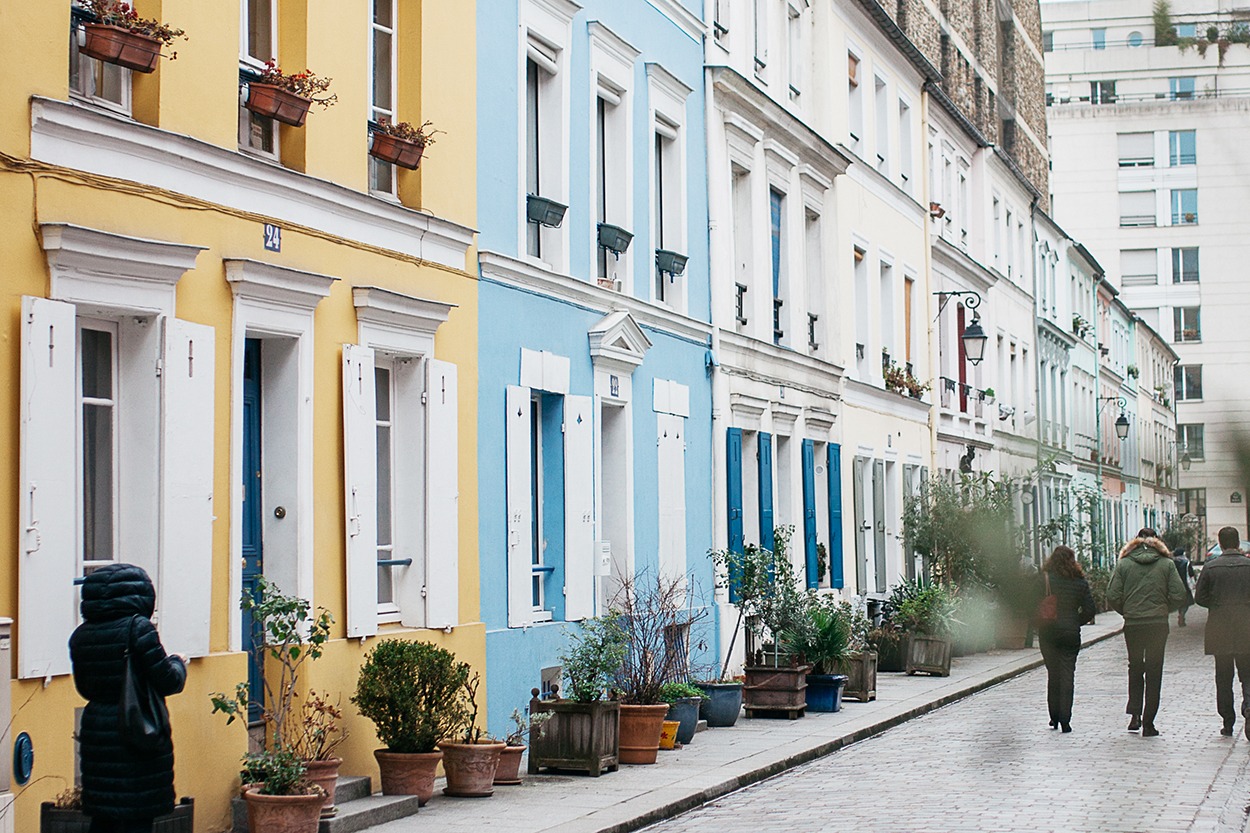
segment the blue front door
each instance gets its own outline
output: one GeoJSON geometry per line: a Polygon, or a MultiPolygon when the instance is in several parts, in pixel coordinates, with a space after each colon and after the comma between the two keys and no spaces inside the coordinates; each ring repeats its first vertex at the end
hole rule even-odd
{"type": "MultiPolygon", "coordinates": [[[[259,339],[246,339],[245,344],[243,391],[243,432],[242,465],[243,484],[242,531],[243,585],[244,593],[257,600],[257,579],[263,572],[261,421],[261,343],[259,339]]],[[[243,609],[242,616],[243,647],[249,652],[248,682],[249,686],[249,721],[255,723],[261,719],[264,689],[261,674],[261,652],[254,647],[261,634],[255,633],[255,624],[249,611],[243,609]]]]}

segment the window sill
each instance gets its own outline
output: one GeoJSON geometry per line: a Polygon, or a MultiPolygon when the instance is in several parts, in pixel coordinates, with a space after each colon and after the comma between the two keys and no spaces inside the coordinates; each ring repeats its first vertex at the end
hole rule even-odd
{"type": "Polygon", "coordinates": [[[537,623],[549,622],[553,621],[553,616],[551,610],[534,610],[531,621],[537,623]]]}
{"type": "Polygon", "coordinates": [[[133,120],[131,109],[108,100],[82,94],[75,91],[69,91],[69,103],[119,116],[133,120]]]}

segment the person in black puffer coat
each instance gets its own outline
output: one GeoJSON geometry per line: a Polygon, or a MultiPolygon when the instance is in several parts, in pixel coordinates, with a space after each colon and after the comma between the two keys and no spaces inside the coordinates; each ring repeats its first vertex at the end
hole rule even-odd
{"type": "Polygon", "coordinates": [[[1053,621],[1040,623],[1038,631],[1040,647],[1048,673],[1048,704],[1051,728],[1069,732],[1073,702],[1075,665],[1081,646],[1080,627],[1094,621],[1096,606],[1089,586],[1071,548],[1062,545],[1056,547],[1043,566],[1043,581],[1048,584],[1049,593],[1055,596],[1056,617],[1053,621]]]}
{"type": "Polygon", "coordinates": [[[69,644],[75,684],[79,694],[88,700],[79,729],[83,811],[92,819],[90,833],[149,833],[155,818],[174,811],[173,744],[168,732],[156,749],[138,752],[127,743],[120,724],[119,705],[125,669],[126,640],[131,639],[131,665],[153,690],[164,698],[182,691],[186,676],[186,659],[180,655],[167,656],[151,619],[155,606],[155,590],[144,569],[130,564],[110,564],[93,571],[83,580],[81,610],[84,621],[72,634],[69,644]]]}

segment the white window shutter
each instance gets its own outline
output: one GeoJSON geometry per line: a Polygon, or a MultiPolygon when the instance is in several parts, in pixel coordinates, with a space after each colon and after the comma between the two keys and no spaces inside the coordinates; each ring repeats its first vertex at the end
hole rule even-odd
{"type": "Polygon", "coordinates": [[[215,369],[215,329],[207,326],[169,318],[165,329],[162,416],[160,591],[157,598],[161,636],[167,650],[195,657],[208,655],[212,601],[215,369]]]}
{"type": "Polygon", "coordinates": [[[506,389],[506,462],[508,611],[508,627],[525,627],[533,621],[532,568],[531,465],[530,430],[531,411],[530,389],[508,385],[506,389]]]}
{"type": "Polygon", "coordinates": [[[377,440],[374,355],[373,349],[345,343],[343,350],[344,465],[345,477],[347,622],[346,629],[348,637],[364,637],[376,634],[378,626],[377,509],[377,440]]]}
{"type": "Polygon", "coordinates": [[[565,619],[571,621],[584,619],[594,616],[595,601],[594,584],[595,567],[593,437],[593,397],[569,395],[564,397],[564,411],[565,575],[565,619]]]}
{"type": "Polygon", "coordinates": [[[453,363],[431,359],[427,361],[426,412],[427,441],[426,498],[427,507],[426,582],[426,626],[434,629],[459,625],[458,492],[458,438],[457,369],[453,363]]]}
{"type": "Polygon", "coordinates": [[[78,571],[77,444],[76,345],[76,310],[73,305],[30,297],[22,297],[22,355],[20,425],[19,560],[18,654],[20,678],[35,678],[70,673],[67,641],[77,622],[77,595],[72,583],[78,571]]]}
{"type": "Polygon", "coordinates": [[[684,418],[660,413],[657,417],[658,511],[659,572],[665,580],[683,580],[686,572],[686,527],[684,447],[685,422],[684,418]]]}

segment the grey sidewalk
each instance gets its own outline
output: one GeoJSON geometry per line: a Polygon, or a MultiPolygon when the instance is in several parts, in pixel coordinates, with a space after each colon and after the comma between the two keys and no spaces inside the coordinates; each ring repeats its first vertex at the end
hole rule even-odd
{"type": "MultiPolygon", "coordinates": [[[[696,736],[694,743],[682,750],[660,753],[660,761],[654,766],[622,766],[620,771],[596,778],[574,775],[528,776],[521,787],[499,787],[491,799],[451,799],[438,794],[417,816],[372,828],[375,833],[403,833],[432,828],[447,833],[469,833],[496,829],[519,833],[625,833],[699,805],[767,777],[812,760],[1041,665],[1040,654],[1034,649],[995,652],[954,659],[948,678],[879,674],[876,702],[867,703],[848,702],[837,714],[812,714],[800,720],[740,719],[735,727],[709,730],[696,736]]],[[[1082,632],[1087,645],[1119,633],[1122,622],[1115,613],[1105,613],[1082,632]]]]}

